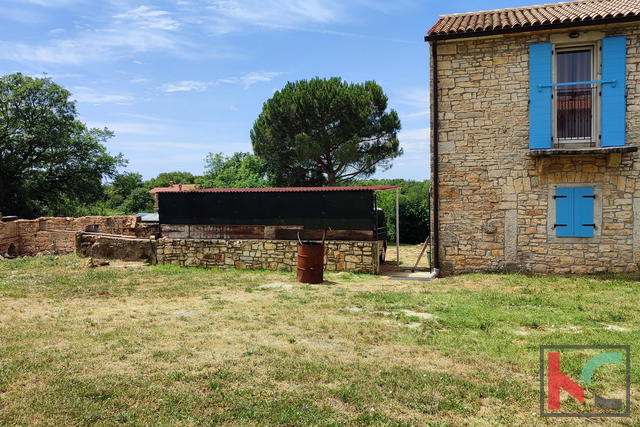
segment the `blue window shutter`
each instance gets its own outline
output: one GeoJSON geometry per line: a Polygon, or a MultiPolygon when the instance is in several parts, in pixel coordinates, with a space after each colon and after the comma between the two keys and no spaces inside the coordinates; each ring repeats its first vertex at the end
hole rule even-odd
{"type": "Polygon", "coordinates": [[[573,188],[564,188],[556,188],[555,200],[556,204],[556,215],[555,228],[557,237],[572,237],[574,234],[574,195],[573,188]]]}
{"type": "Polygon", "coordinates": [[[607,81],[615,79],[615,85],[606,83],[602,85],[602,126],[601,133],[602,137],[601,142],[602,147],[625,146],[626,110],[626,36],[619,36],[617,37],[610,37],[602,39],[602,80],[607,81]]]}
{"type": "Polygon", "coordinates": [[[574,237],[594,237],[594,187],[578,187],[573,189],[574,191],[574,237]]]}
{"type": "Polygon", "coordinates": [[[529,68],[530,76],[530,103],[529,107],[530,129],[530,149],[550,149],[552,146],[552,110],[551,87],[540,88],[539,85],[550,85],[552,78],[552,43],[530,44],[530,64],[529,68]]]}

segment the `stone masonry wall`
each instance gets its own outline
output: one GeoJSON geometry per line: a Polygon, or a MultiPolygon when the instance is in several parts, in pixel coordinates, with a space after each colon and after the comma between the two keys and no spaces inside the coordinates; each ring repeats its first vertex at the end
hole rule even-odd
{"type": "MultiPolygon", "coordinates": [[[[176,239],[146,239],[150,229],[139,222],[139,218],[131,216],[113,217],[49,218],[0,222],[0,255],[10,251],[9,245],[16,251],[10,255],[34,255],[42,253],[76,253],[81,256],[123,259],[145,259],[152,263],[169,264],[190,267],[280,270],[297,271],[297,242],[284,240],[248,240],[176,239]]],[[[325,270],[330,271],[349,271],[379,274],[379,241],[326,241],[325,246],[325,270]]]]}
{"type": "MultiPolygon", "coordinates": [[[[183,240],[162,238],[157,240],[157,264],[169,264],[190,267],[221,268],[226,269],[230,268],[256,270],[254,269],[296,271],[297,265],[297,242],[282,240],[217,240],[201,239],[183,240]]],[[[377,242],[327,241],[325,245],[325,271],[351,271],[378,274],[379,267],[377,242]]]]}
{"type": "Polygon", "coordinates": [[[438,42],[439,156],[436,160],[440,171],[439,204],[441,271],[446,274],[514,268],[542,274],[587,273],[603,271],[629,272],[638,270],[640,262],[640,187],[638,153],[573,155],[532,156],[529,149],[529,44],[549,42],[557,35],[572,32],[601,31],[607,36],[627,35],[627,146],[640,146],[640,26],[636,23],[614,25],[581,27],[568,30],[539,31],[472,39],[468,38],[438,42]],[[594,185],[599,196],[600,222],[596,237],[585,239],[558,239],[551,227],[550,196],[558,184],[594,185]]]}
{"type": "Polygon", "coordinates": [[[135,236],[140,218],[132,216],[121,216],[105,217],[92,216],[77,218],[60,217],[54,218],[41,218],[33,220],[20,220],[4,223],[0,221],[0,252],[4,253],[10,242],[14,244],[18,255],[34,255],[40,253],[74,253],[76,249],[76,232],[97,232],[116,235],[135,236]]]}
{"type": "Polygon", "coordinates": [[[4,222],[0,221],[0,256],[7,254],[12,255],[16,255],[19,247],[19,239],[18,230],[17,226],[15,222],[4,222]]]}
{"type": "Polygon", "coordinates": [[[157,249],[155,240],[151,239],[137,238],[129,236],[109,236],[83,233],[79,232],[76,235],[76,255],[83,257],[114,259],[129,261],[140,261],[144,260],[152,264],[157,264],[156,259],[157,249]]]}

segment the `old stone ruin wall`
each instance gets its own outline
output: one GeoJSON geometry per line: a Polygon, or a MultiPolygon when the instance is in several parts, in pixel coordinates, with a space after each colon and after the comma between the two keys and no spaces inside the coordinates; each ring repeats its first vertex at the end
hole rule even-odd
{"type": "MultiPolygon", "coordinates": [[[[156,239],[159,228],[140,223],[140,218],[132,216],[117,216],[112,217],[53,218],[41,218],[34,220],[19,220],[8,222],[0,222],[0,256],[7,254],[11,256],[31,256],[41,254],[63,254],[76,253],[82,257],[130,260],[143,260],[153,264],[170,264],[186,267],[256,269],[297,271],[297,240],[256,239],[156,239]]],[[[375,274],[379,272],[379,241],[345,241],[333,240],[325,242],[325,271],[349,271],[375,274]]]]}
{"type": "Polygon", "coordinates": [[[18,251],[20,245],[20,241],[18,233],[18,228],[16,222],[4,222],[0,221],[0,256],[16,256],[19,254],[18,251]]]}
{"type": "MultiPolygon", "coordinates": [[[[298,242],[294,240],[229,240],[207,239],[168,239],[162,238],[157,241],[157,263],[176,265],[186,267],[196,267],[229,269],[233,268],[254,270],[258,269],[296,271],[297,267],[297,252],[298,242]]],[[[378,241],[325,241],[325,271],[349,271],[375,274],[379,273],[379,258],[378,241]]]]}
{"type": "Polygon", "coordinates": [[[100,233],[125,236],[134,236],[145,233],[144,227],[140,227],[139,218],[132,216],[114,216],[108,217],[94,216],[77,218],[63,217],[48,217],[31,220],[19,220],[8,222],[0,222],[0,255],[8,254],[12,256],[30,256],[49,253],[66,254],[76,252],[76,232],[100,233]]]}

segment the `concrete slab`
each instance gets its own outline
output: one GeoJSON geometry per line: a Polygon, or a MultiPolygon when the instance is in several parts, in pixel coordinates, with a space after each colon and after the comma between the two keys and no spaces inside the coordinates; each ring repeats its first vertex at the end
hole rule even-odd
{"type": "Polygon", "coordinates": [[[400,269],[398,270],[390,270],[379,273],[381,277],[387,277],[387,280],[402,280],[425,281],[430,281],[430,271],[421,271],[411,272],[411,270],[400,269]]]}

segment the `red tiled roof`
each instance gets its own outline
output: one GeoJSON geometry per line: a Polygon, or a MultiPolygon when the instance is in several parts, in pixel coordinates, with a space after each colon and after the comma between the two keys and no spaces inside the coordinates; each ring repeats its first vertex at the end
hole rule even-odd
{"type": "Polygon", "coordinates": [[[269,188],[217,188],[193,190],[190,192],[199,193],[251,193],[264,192],[271,193],[294,192],[323,192],[346,191],[380,191],[401,188],[401,186],[356,186],[350,187],[291,187],[269,188]]]}
{"type": "Polygon", "coordinates": [[[428,32],[429,36],[476,33],[495,30],[502,30],[525,27],[536,27],[573,22],[587,22],[603,19],[638,17],[640,20],[640,0],[580,0],[576,1],[506,9],[446,15],[441,15],[439,20],[428,32]]]}

